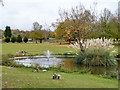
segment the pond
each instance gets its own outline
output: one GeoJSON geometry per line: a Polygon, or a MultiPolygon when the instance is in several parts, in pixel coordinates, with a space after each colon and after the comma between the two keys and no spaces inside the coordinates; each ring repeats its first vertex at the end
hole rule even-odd
{"type": "Polygon", "coordinates": [[[18,60],[14,60],[18,63],[16,64],[22,64],[26,66],[32,66],[30,65],[36,66],[34,65],[39,64],[40,67],[59,67],[69,70],[73,71],[78,70],[86,70],[92,73],[93,74],[102,74],[106,72],[112,72],[110,71],[115,72],[116,72],[116,66],[108,67],[107,68],[100,66],[102,67],[98,66],[100,67],[96,66],[98,67],[91,67],[93,66],[89,67],[80,65],[74,63],[74,59],[76,58],[56,58],[55,57],[51,58],[47,59],[49,58],[34,58],[28,59],[18,60]]]}

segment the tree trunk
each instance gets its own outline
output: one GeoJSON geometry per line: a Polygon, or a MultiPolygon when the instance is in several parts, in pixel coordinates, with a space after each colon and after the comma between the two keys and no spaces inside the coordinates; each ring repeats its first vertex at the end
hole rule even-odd
{"type": "Polygon", "coordinates": [[[60,46],[62,44],[60,40],[60,46]]]}
{"type": "Polygon", "coordinates": [[[40,39],[40,43],[42,43],[42,39],[40,39]]]}
{"type": "Polygon", "coordinates": [[[36,42],[37,44],[37,40],[36,38],[36,42]]]}
{"type": "Polygon", "coordinates": [[[71,43],[71,39],[69,39],[69,45],[71,43]]]}
{"type": "Polygon", "coordinates": [[[118,41],[118,38],[115,39],[118,41]]]}

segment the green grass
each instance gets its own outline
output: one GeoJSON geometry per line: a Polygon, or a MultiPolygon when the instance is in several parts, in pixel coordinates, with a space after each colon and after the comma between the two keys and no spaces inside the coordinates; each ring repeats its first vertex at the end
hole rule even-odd
{"type": "MultiPolygon", "coordinates": [[[[23,50],[28,52],[29,55],[34,55],[39,54],[37,55],[44,54],[45,51],[50,50],[51,53],[52,51],[52,54],[63,54],[64,52],[71,51],[75,52],[76,51],[72,48],[68,48],[67,45],[59,45],[59,43],[52,44],[47,42],[41,43],[43,44],[37,43],[39,44],[33,43],[29,42],[31,43],[2,43],[2,55],[4,55],[11,54],[16,55],[16,52],[19,52],[23,50]]],[[[118,52],[118,47],[120,46],[116,45],[111,51],[115,50],[116,48],[116,52],[112,52],[111,55],[116,55],[118,52]]]]}
{"type": "Polygon", "coordinates": [[[55,71],[51,71],[43,72],[42,71],[36,72],[32,72],[32,69],[28,68],[12,68],[12,66],[9,70],[8,67],[2,67],[2,82],[3,88],[118,88],[118,83],[117,79],[106,79],[98,76],[87,74],[70,73],[57,72],[62,76],[60,80],[54,80],[53,81],[52,76],[54,72],[55,71]]]}
{"type": "Polygon", "coordinates": [[[111,54],[110,52],[110,55],[116,56],[119,52],[120,45],[114,45],[114,47],[110,50],[111,54]],[[115,50],[115,52],[111,52],[113,51],[115,50]]]}
{"type": "Polygon", "coordinates": [[[46,43],[39,44],[41,43],[35,44],[37,43],[2,43],[2,55],[12,54],[15,55],[17,51],[18,52],[19,52],[23,50],[29,52],[27,53],[31,55],[32,53],[32,55],[39,54],[37,55],[44,54],[45,51],[50,50],[50,52],[52,52],[54,54],[63,53],[67,51],[74,51],[74,49],[73,48],[69,48],[66,46],[60,45],[58,44],[56,45],[48,43],[44,42],[46,43]]]}

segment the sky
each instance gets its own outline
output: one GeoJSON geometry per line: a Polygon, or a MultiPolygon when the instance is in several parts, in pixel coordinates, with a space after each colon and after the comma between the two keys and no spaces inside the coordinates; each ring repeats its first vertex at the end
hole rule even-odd
{"type": "Polygon", "coordinates": [[[5,30],[6,25],[7,26],[10,26],[12,30],[13,29],[26,30],[32,30],[32,27],[33,23],[37,21],[39,24],[43,25],[44,28],[49,28],[48,26],[52,25],[50,24],[56,22],[56,19],[60,18],[58,13],[59,9],[64,9],[69,10],[73,7],[77,6],[81,3],[82,4],[87,8],[91,8],[89,7],[93,5],[93,2],[97,2],[97,6],[96,9],[99,14],[104,8],[108,8],[110,10],[114,13],[118,8],[118,1],[120,0],[3,0],[4,6],[0,5],[0,29],[5,30]]]}

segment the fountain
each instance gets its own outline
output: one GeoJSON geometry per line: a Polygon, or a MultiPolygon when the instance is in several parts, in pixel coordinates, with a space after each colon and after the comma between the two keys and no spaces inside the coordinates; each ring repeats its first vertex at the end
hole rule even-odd
{"type": "Polygon", "coordinates": [[[48,49],[46,53],[45,51],[45,54],[49,62],[50,55],[52,54],[52,51],[51,53],[48,49]]]}

